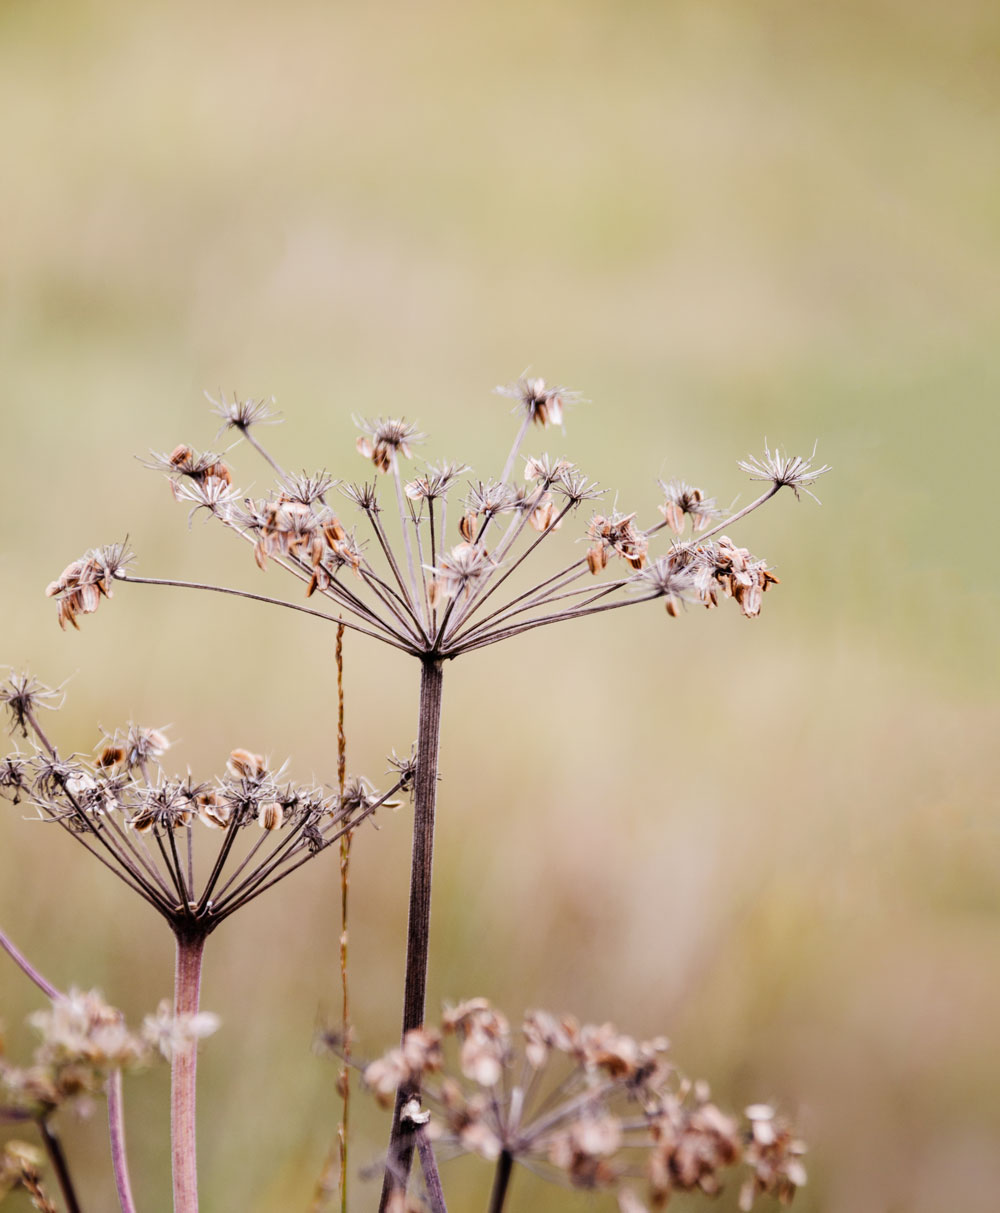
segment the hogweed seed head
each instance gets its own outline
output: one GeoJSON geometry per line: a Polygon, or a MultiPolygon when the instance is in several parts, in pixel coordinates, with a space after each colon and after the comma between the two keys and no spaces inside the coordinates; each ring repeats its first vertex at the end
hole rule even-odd
{"type": "MultiPolygon", "coordinates": [[[[412,772],[404,771],[384,795],[357,776],[348,781],[343,796],[329,794],[313,785],[288,782],[262,755],[241,747],[231,751],[224,775],[206,783],[168,774],[160,763],[170,744],[163,729],[133,725],[104,736],[92,757],[61,758],[28,712],[23,721],[36,740],[36,752],[31,756],[13,755],[0,764],[0,795],[32,805],[40,819],[59,823],[177,929],[207,934],[232,913],[384,807],[398,807],[392,795],[412,782],[412,772]],[[193,855],[206,844],[197,839],[215,839],[206,877],[193,855]],[[264,835],[255,846],[242,833],[256,824],[264,835]]],[[[17,688],[33,685],[25,675],[10,681],[17,688]]]]}
{"type": "Polygon", "coordinates": [[[787,456],[777,447],[773,452],[766,443],[763,457],[750,457],[746,460],[739,461],[738,466],[755,480],[772,482],[775,488],[790,486],[798,499],[800,489],[806,490],[814,500],[819,501],[808,489],[820,476],[832,469],[828,464],[814,469],[811,462],[815,457],[816,447],[808,459],[797,456],[787,456]]]}
{"type": "MultiPolygon", "coordinates": [[[[331,603],[332,613],[274,599],[263,600],[324,617],[423,659],[445,660],[535,628],[629,606],[649,597],[663,597],[668,614],[677,615],[684,600],[711,606],[731,597],[748,619],[760,613],[763,592],[777,581],[767,565],[727,539],[710,542],[786,484],[798,493],[830,469],[765,448],[764,458],[740,463],[744,471],[773,483],[771,491],[721,522],[715,500],[681,479],[663,482],[662,521],[643,527],[633,512],[603,511],[575,529],[587,542],[585,552],[532,578],[519,571],[544,540],[553,552],[559,544],[549,536],[572,528],[575,511],[604,492],[568,459],[547,454],[524,456],[524,481],[512,478],[530,424],[562,424],[564,404],[574,395],[539,378],[523,378],[500,391],[517,401],[523,421],[499,478],[471,481],[457,513],[448,511],[449,499],[467,466],[457,461],[432,465],[403,483],[398,465],[424,437],[411,422],[392,418],[361,419],[358,448],[381,474],[394,474],[399,529],[385,527],[377,482],[341,486],[342,495],[362,511],[363,539],[327,503],[335,483],[326,472],[291,476],[279,471],[278,488],[262,500],[240,499],[223,457],[182,445],[150,464],[169,473],[177,498],[209,514],[250,543],[259,569],[278,563],[302,582],[306,596],[331,603]],[[650,551],[652,540],[663,527],[680,536],[689,518],[693,544],[675,544],[662,559],[650,551]],[[607,572],[615,556],[626,566],[607,572]]],[[[93,610],[113,578],[88,558],[70,567],[49,591],[60,599],[60,623],[76,626],[76,616],[93,610]]],[[[257,417],[226,401],[224,411],[236,427],[257,417]]],[[[256,598],[265,596],[217,586],[196,586],[256,598]]]]}
{"type": "Polygon", "coordinates": [[[222,419],[223,423],[219,431],[220,436],[227,429],[235,429],[245,434],[252,426],[261,425],[278,424],[280,420],[271,407],[275,403],[274,396],[269,400],[239,399],[234,392],[232,400],[227,400],[224,393],[220,393],[219,400],[216,400],[206,391],[204,395],[212,406],[212,412],[222,419]]]}
{"type": "Polygon", "coordinates": [[[751,1105],[744,1122],[713,1104],[706,1083],[688,1081],[671,1062],[666,1038],[638,1041],[609,1024],[580,1024],[575,1018],[538,1010],[527,1013],[516,1037],[506,1018],[481,997],[445,1008],[440,1024],[407,1031],[402,1044],[363,1068],[364,1084],[382,1106],[391,1106],[399,1087],[420,1088],[425,1107],[413,1101],[431,1139],[442,1149],[475,1154],[493,1163],[503,1154],[543,1175],[582,1188],[615,1192],[625,1213],[661,1208],[675,1192],[717,1193],[732,1168],[744,1166],[746,1178],[741,1190],[741,1209],[749,1209],[756,1196],[768,1194],[787,1204],[806,1181],[802,1145],[769,1106],[751,1105]]]}
{"type": "Polygon", "coordinates": [[[548,386],[543,378],[520,377],[514,384],[498,386],[496,392],[519,402],[515,411],[521,412],[531,421],[544,427],[551,425],[561,426],[563,422],[563,409],[566,404],[579,402],[579,394],[561,386],[548,386]]]}
{"type": "Polygon", "coordinates": [[[377,471],[383,473],[397,470],[400,456],[408,459],[412,457],[411,446],[421,442],[425,436],[417,431],[415,426],[402,419],[382,419],[368,420],[355,417],[355,424],[364,431],[357,441],[357,450],[365,457],[371,459],[377,471]]]}

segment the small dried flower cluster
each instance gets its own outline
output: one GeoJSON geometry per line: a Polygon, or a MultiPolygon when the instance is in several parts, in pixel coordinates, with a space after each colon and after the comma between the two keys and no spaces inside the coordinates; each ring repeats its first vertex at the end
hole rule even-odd
{"type": "Polygon", "coordinates": [[[67,623],[79,630],[76,620],[77,614],[90,614],[96,611],[102,596],[110,599],[113,593],[111,584],[120,571],[127,565],[131,558],[124,545],[111,545],[88,552],[83,558],[71,562],[56,579],[46,587],[46,596],[56,598],[58,602],[58,622],[64,630],[67,623]]]}
{"type": "Polygon", "coordinates": [[[757,1195],[770,1195],[786,1204],[806,1181],[802,1145],[769,1107],[757,1104],[746,1110],[744,1123],[722,1111],[711,1101],[707,1085],[686,1080],[668,1059],[668,1042],[663,1038],[642,1042],[619,1032],[612,1024],[580,1024],[574,1019],[536,1010],[525,1015],[518,1043],[506,1019],[484,999],[476,998],[446,1009],[439,1028],[422,1027],[406,1034],[402,1044],[364,1069],[365,1084],[382,1106],[390,1106],[399,1087],[422,1088],[429,1115],[415,1102],[406,1115],[442,1149],[476,1154],[494,1163],[503,1156],[581,1188],[612,1190],[626,1213],[662,1208],[674,1192],[718,1193],[727,1170],[743,1163],[747,1171],[740,1194],[740,1208],[748,1211],[757,1195]],[[454,1041],[458,1056],[452,1061],[448,1041],[454,1041]]]}
{"type": "Polygon", "coordinates": [[[412,458],[411,446],[421,442],[426,435],[418,433],[415,426],[400,420],[378,418],[372,421],[362,419],[357,422],[364,432],[357,440],[357,450],[366,458],[371,459],[377,471],[383,473],[397,470],[399,457],[412,458]]]}
{"type": "Polygon", "coordinates": [[[523,412],[525,419],[543,426],[561,426],[563,422],[563,408],[565,403],[576,403],[579,399],[579,395],[561,386],[548,386],[543,378],[533,378],[521,377],[515,384],[496,387],[497,393],[518,401],[517,411],[523,412]]]}
{"type": "Polygon", "coordinates": [[[664,493],[665,500],[660,509],[668,526],[674,534],[679,535],[683,533],[686,517],[690,517],[693,529],[696,533],[704,530],[722,513],[717,507],[714,499],[705,497],[701,489],[690,485],[681,480],[672,480],[666,483],[660,481],[660,486],[664,493]]]}
{"type": "Polygon", "coordinates": [[[111,1070],[133,1070],[149,1065],[159,1055],[170,1058],[172,1047],[211,1034],[218,1026],[217,1016],[205,1012],[195,1015],[175,1016],[167,1003],[163,1003],[155,1015],[147,1016],[139,1033],[129,1030],[122,1012],[106,1003],[97,991],[72,990],[54,999],[48,1009],[31,1014],[28,1021],[42,1036],[30,1067],[14,1067],[0,1055],[0,1109],[41,1119],[66,1103],[99,1095],[111,1070]]]}
{"type": "Polygon", "coordinates": [[[806,491],[815,500],[819,501],[808,489],[819,477],[831,469],[829,465],[814,468],[811,461],[815,456],[815,447],[809,459],[798,456],[788,456],[777,448],[772,452],[766,444],[763,458],[754,456],[739,462],[738,466],[754,480],[771,482],[775,488],[790,487],[799,499],[799,489],[806,491]]]}
{"type": "MultiPolygon", "coordinates": [[[[191,776],[168,776],[158,761],[170,746],[164,730],[131,725],[103,739],[91,759],[61,757],[28,717],[39,742],[33,755],[12,754],[0,766],[0,791],[16,802],[27,801],[43,819],[57,822],[172,923],[197,923],[206,931],[372,815],[380,806],[395,807],[399,802],[388,799],[413,777],[402,772],[388,793],[378,794],[364,779],[350,779],[341,797],[316,787],[284,781],[262,756],[242,748],[231,751],[224,776],[208,782],[195,782],[191,776]],[[205,877],[197,860],[194,834],[201,829],[221,832],[215,856],[205,877]],[[245,829],[260,830],[257,842],[241,844],[245,829]]],[[[7,703],[15,726],[23,723],[23,689],[29,682],[21,676],[6,683],[7,703]]],[[[32,683],[36,700],[46,689],[32,683]]]]}

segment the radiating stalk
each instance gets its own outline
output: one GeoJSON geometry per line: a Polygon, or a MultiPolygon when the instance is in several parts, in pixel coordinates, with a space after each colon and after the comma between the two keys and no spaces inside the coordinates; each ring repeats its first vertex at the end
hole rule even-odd
{"type": "MultiPolygon", "coordinates": [[[[437,784],[443,674],[441,662],[427,657],[422,665],[414,794],[414,821],[402,1034],[421,1026],[424,1020],[428,963],[434,826],[437,784]]],[[[396,1190],[405,1190],[411,1167],[414,1144],[412,1131],[402,1124],[401,1113],[406,1103],[419,1095],[419,1084],[410,1083],[402,1086],[397,1094],[379,1213],[384,1213],[391,1193],[396,1190]]]]}

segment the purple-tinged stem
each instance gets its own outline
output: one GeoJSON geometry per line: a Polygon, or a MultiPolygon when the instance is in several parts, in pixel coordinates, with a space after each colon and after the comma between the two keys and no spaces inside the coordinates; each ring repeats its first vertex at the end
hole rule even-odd
{"type": "MultiPolygon", "coordinates": [[[[417,747],[417,761],[414,785],[414,823],[402,1031],[402,1036],[424,1022],[429,945],[434,825],[437,787],[443,672],[439,661],[427,657],[422,664],[417,747]]],[[[401,1085],[397,1094],[379,1211],[384,1213],[390,1196],[395,1191],[405,1191],[411,1167],[414,1143],[412,1131],[403,1125],[401,1113],[407,1102],[419,1096],[419,1082],[401,1085]]]]}
{"type": "MultiPolygon", "coordinates": [[[[196,1097],[197,1039],[192,1033],[189,1039],[175,1048],[172,1059],[171,1076],[171,1130],[174,1213],[198,1213],[196,1145],[196,1097]]],[[[175,1000],[174,1005],[175,1017],[197,1014],[199,1007],[200,983],[205,934],[200,931],[185,933],[181,927],[176,934],[175,1000]]]]}
{"type": "Polygon", "coordinates": [[[27,959],[4,932],[0,929],[0,945],[8,954],[25,974],[51,1001],[63,996],[61,992],[46,979],[27,959]]]}
{"type": "Polygon", "coordinates": [[[66,1159],[58,1136],[46,1118],[37,1121],[42,1139],[65,1202],[67,1213],[81,1213],[81,1208],[73,1186],[66,1159]]]}
{"type": "Polygon", "coordinates": [[[122,1213],[137,1213],[131,1189],[126,1150],[123,1102],[122,1075],[118,1068],[110,1073],[107,1082],[108,1117],[113,1170],[120,1206],[122,1213]]]}

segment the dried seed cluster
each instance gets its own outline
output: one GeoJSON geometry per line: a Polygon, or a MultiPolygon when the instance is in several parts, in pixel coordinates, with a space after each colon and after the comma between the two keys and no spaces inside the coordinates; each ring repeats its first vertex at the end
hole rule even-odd
{"type": "Polygon", "coordinates": [[[9,755],[0,765],[0,792],[17,803],[26,802],[45,820],[56,821],[174,925],[196,924],[207,931],[383,807],[398,806],[390,797],[412,781],[412,771],[394,767],[399,776],[388,792],[380,795],[364,778],[349,779],[342,796],[311,785],[285,781],[262,756],[245,749],[234,749],[226,762],[226,774],[208,782],[167,774],[160,762],[170,744],[163,729],[132,725],[104,738],[90,758],[62,758],[36,726],[32,710],[24,701],[36,702],[53,692],[22,675],[10,678],[0,694],[15,726],[29,728],[36,736],[34,753],[9,755]],[[203,831],[218,832],[217,845],[206,858],[194,837],[203,831]],[[249,828],[255,841],[240,843],[249,828]]]}
{"type": "MultiPolygon", "coordinates": [[[[306,596],[322,595],[334,606],[331,619],[422,658],[447,659],[530,630],[663,596],[668,614],[675,616],[686,601],[711,607],[730,597],[748,618],[759,614],[763,592],[777,581],[767,564],[725,537],[709,541],[786,486],[797,494],[830,469],[765,448],[764,457],[739,464],[753,478],[772,482],[765,495],[723,520],[714,498],[682,480],[663,482],[662,520],[643,527],[634,512],[595,512],[578,532],[587,549],[533,579],[519,568],[582,504],[603,494],[569,459],[547,453],[525,457],[520,480],[513,473],[530,426],[562,426],[565,406],[576,394],[527,377],[497,391],[515,400],[522,422],[499,478],[471,481],[449,534],[448,500],[468,466],[459,462],[431,465],[404,481],[400,467],[425,437],[413,424],[398,418],[359,419],[358,450],[380,474],[394,481],[399,523],[386,527],[377,483],[347,484],[339,491],[361,511],[364,535],[346,524],[326,499],[337,486],[326,473],[288,475],[250,434],[254,423],[273,420],[262,401],[213,401],[225,425],[247,439],[280,474],[276,490],[261,499],[241,497],[222,456],[180,444],[169,454],[154,455],[150,466],[167,472],[176,498],[206,511],[252,544],[258,567],[279,564],[305,584],[306,596]],[[665,527],[678,537],[662,556],[650,556],[650,540],[665,527]],[[615,557],[626,567],[620,576],[602,577],[615,557]],[[689,519],[693,539],[680,538],[689,519]],[[506,583],[506,594],[484,606],[506,583]]],[[[70,566],[48,590],[60,599],[60,623],[75,623],[76,614],[92,612],[114,578],[142,582],[93,552],[70,566]]]]}
{"type": "Polygon", "coordinates": [[[364,1068],[365,1085],[383,1106],[390,1106],[400,1085],[422,1086],[427,1112],[414,1102],[407,1116],[446,1151],[474,1153],[492,1162],[505,1155],[577,1187],[615,1191],[623,1213],[638,1213],[663,1207],[675,1192],[718,1193],[730,1168],[744,1166],[739,1208],[749,1210],[758,1195],[774,1196],[786,1204],[806,1181],[802,1144],[768,1105],[747,1107],[743,1120],[722,1112],[711,1100],[706,1084],[687,1081],[669,1060],[667,1040],[637,1041],[608,1024],[584,1024],[540,1010],[526,1014],[517,1040],[503,1015],[478,997],[445,1009],[440,1025],[407,1032],[402,1044],[364,1068]]]}
{"type": "Polygon", "coordinates": [[[122,1012],[106,1003],[97,991],[72,990],[54,999],[47,1009],[31,1014],[28,1021],[42,1037],[29,1067],[14,1067],[0,1053],[0,1112],[44,1118],[66,1103],[99,1095],[111,1070],[131,1070],[147,1066],[159,1056],[170,1058],[174,1049],[190,1041],[211,1034],[218,1026],[218,1018],[210,1013],[175,1016],[168,1003],[162,1002],[156,1013],[146,1017],[138,1033],[129,1029],[122,1012]]]}

